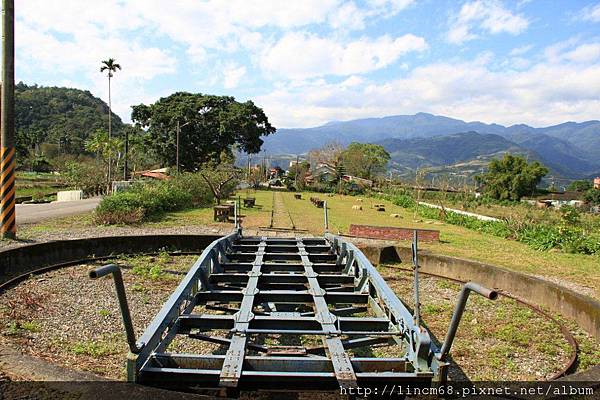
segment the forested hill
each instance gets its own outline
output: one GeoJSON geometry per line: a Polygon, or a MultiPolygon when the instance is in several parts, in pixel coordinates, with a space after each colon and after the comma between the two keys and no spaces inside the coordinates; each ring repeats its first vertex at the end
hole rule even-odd
{"type": "MultiPolygon", "coordinates": [[[[29,86],[21,82],[15,86],[15,117],[17,148],[21,156],[25,156],[34,148],[43,144],[51,147],[55,147],[62,153],[79,154],[83,152],[85,140],[98,129],[108,130],[108,105],[100,99],[94,96],[90,92],[72,88],[56,87],[29,86]]],[[[112,117],[113,132],[117,135],[124,125],[120,118],[113,112],[112,117]]]]}

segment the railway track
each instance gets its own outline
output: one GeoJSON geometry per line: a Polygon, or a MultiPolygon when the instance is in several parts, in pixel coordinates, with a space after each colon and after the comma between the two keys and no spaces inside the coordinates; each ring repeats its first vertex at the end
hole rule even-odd
{"type": "Polygon", "coordinates": [[[296,226],[289,210],[286,206],[285,202],[284,197],[281,192],[273,191],[272,205],[273,204],[270,217],[270,223],[268,228],[273,230],[290,231],[300,231],[296,226]]]}

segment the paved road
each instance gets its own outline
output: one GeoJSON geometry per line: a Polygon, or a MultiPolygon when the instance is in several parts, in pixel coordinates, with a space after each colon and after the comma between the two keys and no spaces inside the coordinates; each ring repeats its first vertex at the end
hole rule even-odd
{"type": "MultiPolygon", "coordinates": [[[[455,213],[460,214],[478,219],[484,221],[492,221],[496,222],[501,221],[500,219],[492,217],[460,210],[445,207],[446,211],[451,211],[455,213]]],[[[429,203],[423,202],[419,202],[420,205],[425,205],[425,206],[439,209],[443,208],[441,206],[429,203]]]]}
{"type": "Polygon", "coordinates": [[[77,201],[57,202],[42,204],[20,204],[16,205],[16,210],[17,214],[16,221],[18,225],[36,223],[46,219],[52,218],[69,216],[89,212],[95,209],[102,198],[99,197],[98,197],[77,201]]]}

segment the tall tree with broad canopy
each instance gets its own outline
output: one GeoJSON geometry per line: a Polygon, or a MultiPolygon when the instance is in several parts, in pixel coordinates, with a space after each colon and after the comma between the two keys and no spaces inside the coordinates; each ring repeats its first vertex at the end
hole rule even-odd
{"type": "Polygon", "coordinates": [[[242,103],[235,101],[234,97],[210,95],[198,93],[177,92],[150,105],[141,104],[132,107],[132,122],[148,131],[146,137],[148,146],[153,149],[164,164],[173,166],[176,160],[177,130],[177,122],[180,126],[179,145],[179,162],[181,170],[197,171],[205,162],[219,160],[223,152],[232,154],[234,148],[251,154],[258,153],[263,143],[261,137],[274,133],[276,129],[270,124],[264,112],[251,101],[242,103]]]}
{"type": "Polygon", "coordinates": [[[376,176],[385,172],[385,169],[390,159],[390,155],[382,146],[374,144],[353,142],[343,151],[341,157],[343,165],[348,174],[367,179],[372,179],[376,176]]]}
{"type": "Polygon", "coordinates": [[[493,159],[489,164],[487,173],[475,177],[482,187],[483,192],[493,198],[501,200],[510,200],[517,201],[527,195],[533,195],[542,178],[549,172],[549,169],[537,161],[533,161],[529,164],[526,159],[518,155],[505,154],[502,159],[493,159]]]}

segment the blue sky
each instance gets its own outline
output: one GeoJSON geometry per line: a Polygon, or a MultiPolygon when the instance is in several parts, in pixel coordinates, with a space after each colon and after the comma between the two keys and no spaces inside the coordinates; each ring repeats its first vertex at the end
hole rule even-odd
{"type": "Polygon", "coordinates": [[[70,86],[88,90],[107,101],[108,94],[106,78],[99,73],[100,61],[114,56],[123,68],[113,79],[113,106],[122,119],[129,121],[131,105],[151,102],[178,90],[235,96],[239,100],[250,99],[262,107],[276,127],[309,127],[336,120],[426,112],[464,119],[506,124],[527,123],[536,126],[600,118],[600,1],[503,0],[296,0],[218,0],[214,1],[182,0],[75,1],[19,0],[16,5],[17,81],[47,85],[70,86]]]}

